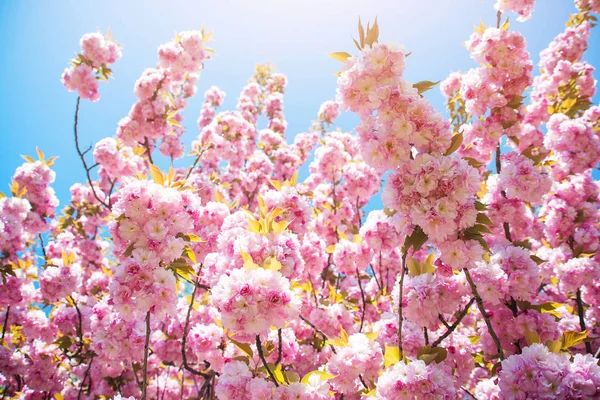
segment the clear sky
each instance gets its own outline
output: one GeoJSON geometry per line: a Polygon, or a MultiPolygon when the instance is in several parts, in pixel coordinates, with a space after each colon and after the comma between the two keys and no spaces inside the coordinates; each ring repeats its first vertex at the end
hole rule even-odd
{"type": "MultiPolygon", "coordinates": [[[[63,206],[68,200],[70,184],[84,180],[84,172],[74,149],[72,125],[76,94],[67,92],[60,83],[60,75],[79,47],[79,39],[84,33],[110,27],[115,39],[124,45],[123,56],[113,67],[114,79],[100,86],[101,98],[96,104],[83,100],[80,115],[80,140],[84,148],[102,138],[114,135],[118,120],[126,115],[134,102],[133,85],[145,67],[156,66],[156,48],[173,38],[177,31],[199,29],[203,26],[214,33],[212,46],[218,54],[207,63],[198,84],[198,93],[190,102],[184,114],[187,131],[184,138],[187,148],[198,133],[196,122],[202,102],[202,94],[210,86],[217,85],[227,93],[224,109],[234,108],[238,95],[257,63],[270,61],[289,78],[284,111],[288,121],[288,139],[306,129],[314,118],[321,103],[335,97],[336,79],[333,75],[340,68],[340,63],[324,54],[335,51],[354,51],[351,36],[356,36],[358,15],[365,21],[378,16],[381,41],[403,44],[412,53],[407,62],[406,78],[413,81],[443,79],[451,72],[476,66],[462,44],[481,20],[487,25],[495,24],[494,0],[300,0],[140,1],[66,1],[0,0],[0,122],[0,191],[8,192],[8,184],[15,168],[23,162],[19,154],[34,155],[36,144],[48,155],[60,155],[54,168],[58,175],[54,187],[63,206]]],[[[539,61],[539,52],[564,28],[569,13],[576,11],[571,0],[537,0],[532,20],[520,24],[511,13],[511,29],[522,31],[535,64],[539,61]]],[[[600,65],[600,26],[593,30],[586,59],[594,65],[600,65]]],[[[440,111],[446,110],[437,87],[426,95],[440,111]]],[[[351,130],[358,120],[353,115],[343,115],[338,122],[343,129],[351,130]]]]}

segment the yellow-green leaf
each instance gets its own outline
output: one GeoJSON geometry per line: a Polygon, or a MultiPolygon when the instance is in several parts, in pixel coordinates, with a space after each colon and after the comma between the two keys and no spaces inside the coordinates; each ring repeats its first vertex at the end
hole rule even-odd
{"type": "Polygon", "coordinates": [[[384,365],[386,368],[390,366],[394,365],[400,361],[400,355],[399,348],[396,346],[387,346],[386,344],[385,348],[384,359],[384,365]]]}
{"type": "Polygon", "coordinates": [[[590,332],[588,331],[581,332],[573,331],[563,332],[562,339],[562,348],[566,350],[571,347],[575,346],[584,342],[588,336],[590,332]]]}
{"type": "Polygon", "coordinates": [[[309,384],[309,379],[313,376],[318,376],[320,381],[324,381],[335,378],[335,376],[328,373],[324,371],[320,371],[316,370],[317,371],[312,371],[308,373],[302,378],[300,382],[304,384],[309,384]]]}
{"type": "Polygon", "coordinates": [[[164,177],[162,171],[156,165],[152,164],[150,164],[150,174],[153,180],[158,184],[162,186],[164,186],[164,177]]]}
{"type": "Polygon", "coordinates": [[[230,341],[235,344],[235,345],[252,359],[253,355],[253,352],[249,344],[245,343],[241,343],[231,338],[229,338],[230,341]]]}
{"type": "Polygon", "coordinates": [[[327,54],[327,55],[339,61],[344,62],[349,58],[353,56],[352,55],[346,52],[335,52],[327,54]]]}
{"type": "Polygon", "coordinates": [[[182,255],[186,257],[192,261],[195,265],[197,263],[195,254],[193,250],[188,246],[184,246],[183,254],[182,255]]]}
{"type": "Polygon", "coordinates": [[[540,337],[537,332],[526,329],[525,332],[525,338],[529,346],[530,345],[537,343],[541,343],[541,341],[540,337]]]}

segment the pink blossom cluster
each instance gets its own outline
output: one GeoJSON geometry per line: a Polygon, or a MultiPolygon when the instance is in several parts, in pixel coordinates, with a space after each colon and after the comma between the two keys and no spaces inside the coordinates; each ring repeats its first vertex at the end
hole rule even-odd
{"type": "Polygon", "coordinates": [[[204,102],[201,109],[200,114],[198,121],[198,125],[201,130],[206,126],[212,121],[216,114],[215,109],[222,105],[225,96],[225,92],[221,91],[218,87],[214,86],[207,90],[204,94],[205,101],[204,102]]]}
{"type": "Polygon", "coordinates": [[[582,11],[588,10],[596,13],[600,13],[600,1],[596,0],[575,0],[575,4],[578,9],[582,11]]]}
{"type": "Polygon", "coordinates": [[[478,192],[479,180],[477,171],[468,165],[466,161],[449,157],[434,157],[428,154],[418,154],[415,159],[406,162],[391,174],[382,195],[383,202],[389,208],[396,210],[407,220],[413,224],[421,226],[424,232],[434,241],[441,242],[454,235],[460,230],[465,229],[475,224],[477,211],[474,205],[474,193],[478,192]]]}
{"type": "Polygon", "coordinates": [[[210,59],[205,43],[206,39],[200,31],[186,31],[178,34],[176,39],[159,47],[158,54],[159,60],[157,68],[146,69],[136,83],[134,89],[138,101],[131,109],[128,116],[120,120],[116,135],[125,145],[132,146],[139,144],[145,145],[147,152],[151,152],[156,141],[163,139],[160,148],[161,154],[173,158],[180,158],[183,154],[183,145],[179,139],[184,131],[180,124],[184,119],[179,112],[187,105],[187,98],[195,94],[197,80],[204,61],[210,59]]]}
{"type": "Polygon", "coordinates": [[[461,77],[461,86],[460,93],[465,102],[467,111],[474,116],[482,116],[487,109],[501,108],[507,106],[516,96],[520,96],[526,87],[531,84],[531,78],[532,65],[526,47],[525,39],[518,33],[488,27],[483,33],[479,32],[474,32],[466,43],[466,47],[470,51],[472,58],[483,66],[490,66],[470,70],[461,77]],[[502,87],[502,92],[498,91],[497,87],[502,87]]]}
{"type": "Polygon", "coordinates": [[[361,126],[357,130],[362,144],[361,151],[366,162],[380,173],[396,167],[401,163],[409,159],[411,144],[422,152],[441,154],[446,150],[450,143],[449,125],[418,92],[411,84],[401,78],[406,57],[403,49],[381,44],[375,44],[362,50],[359,57],[351,57],[345,63],[338,81],[338,100],[344,109],[348,109],[361,116],[361,126]],[[372,115],[375,110],[377,115],[372,115]]]}
{"type": "Polygon", "coordinates": [[[550,169],[556,180],[560,180],[569,175],[580,173],[588,169],[593,168],[600,162],[600,135],[594,127],[599,125],[598,113],[589,113],[595,116],[594,120],[589,120],[585,114],[582,118],[572,119],[563,114],[556,114],[551,117],[547,124],[548,132],[544,139],[544,145],[549,149],[553,150],[554,153],[552,158],[555,162],[550,169]]]}
{"type": "Polygon", "coordinates": [[[427,365],[422,360],[418,360],[406,364],[401,361],[386,369],[377,381],[377,399],[400,399],[431,398],[448,400],[457,398],[457,389],[450,375],[449,367],[443,364],[432,363],[427,365]]]}
{"type": "Polygon", "coordinates": [[[54,171],[46,164],[41,161],[30,162],[25,163],[18,168],[13,176],[13,181],[17,183],[20,189],[25,189],[23,196],[31,205],[32,212],[36,214],[41,218],[53,218],[55,209],[58,205],[58,201],[53,188],[49,185],[54,182],[56,175],[54,171]]]}
{"type": "Polygon", "coordinates": [[[575,247],[583,246],[585,251],[595,251],[598,247],[598,229],[595,224],[599,215],[597,204],[599,200],[598,196],[599,190],[598,182],[593,180],[589,171],[585,173],[568,176],[561,182],[554,182],[551,194],[547,196],[539,212],[540,218],[544,219],[543,231],[546,239],[552,246],[558,247],[570,238],[574,240],[575,247]]]}
{"type": "Polygon", "coordinates": [[[70,92],[77,91],[79,97],[93,101],[99,100],[100,96],[98,89],[98,80],[102,78],[106,79],[110,74],[108,67],[121,57],[122,53],[119,45],[109,37],[105,37],[101,32],[95,33],[87,33],[81,38],[80,43],[83,52],[72,62],[72,66],[66,68],[62,75],[62,83],[70,92]]]}
{"type": "MultiPolygon", "coordinates": [[[[472,116],[486,116],[464,124],[459,127],[464,139],[458,153],[464,157],[470,157],[485,164],[489,162],[503,134],[522,139],[519,123],[523,118],[520,104],[524,90],[532,83],[532,64],[527,51],[525,40],[519,33],[497,28],[487,28],[473,33],[465,45],[470,52],[472,58],[482,66],[471,69],[464,74],[452,73],[441,85],[442,94],[451,102],[458,100],[464,104],[464,111],[472,116]]],[[[523,139],[524,144],[530,139],[523,139]]]]}
{"type": "Polygon", "coordinates": [[[600,394],[600,368],[591,355],[576,354],[571,363],[568,354],[552,353],[544,346],[540,344],[534,344],[523,349],[521,354],[511,356],[502,362],[502,368],[500,372],[498,385],[500,389],[499,397],[503,399],[524,398],[554,399],[559,398],[565,399],[570,398],[593,398],[600,394]]]}
{"type": "Polygon", "coordinates": [[[212,163],[216,169],[218,164],[222,160],[228,161],[233,167],[240,168],[253,151],[255,146],[256,136],[256,128],[249,122],[238,112],[225,112],[219,114],[206,126],[202,130],[197,140],[192,143],[192,148],[197,152],[207,149],[204,154],[203,161],[208,164],[212,163]]]}
{"type": "Polygon", "coordinates": [[[533,11],[535,0],[497,0],[494,7],[498,12],[505,13],[511,11],[516,13],[520,16],[516,19],[521,22],[526,21],[530,19],[533,11]]]}
{"type": "Polygon", "coordinates": [[[324,122],[328,124],[332,124],[338,117],[340,113],[340,109],[339,104],[334,101],[329,100],[321,104],[318,114],[319,120],[324,122]]]}
{"type": "Polygon", "coordinates": [[[105,176],[108,180],[113,181],[128,176],[135,176],[139,172],[145,170],[146,166],[143,158],[135,153],[131,146],[121,145],[117,139],[111,137],[107,137],[97,142],[94,148],[94,159],[100,166],[99,176],[105,176]]]}
{"type": "Polygon", "coordinates": [[[231,271],[229,275],[222,275],[212,292],[212,301],[221,313],[221,322],[224,327],[235,333],[235,338],[239,341],[252,342],[256,336],[267,333],[271,326],[282,328],[286,322],[298,316],[299,308],[299,301],[291,289],[289,281],[278,272],[261,268],[253,269],[242,268],[231,271]]]}
{"type": "Polygon", "coordinates": [[[162,187],[156,183],[147,181],[131,181],[121,188],[118,199],[111,210],[116,219],[110,223],[109,229],[113,237],[115,253],[121,261],[112,279],[110,289],[112,301],[122,314],[131,317],[145,313],[150,310],[162,317],[176,301],[175,278],[173,272],[166,269],[174,260],[181,258],[186,244],[181,236],[192,231],[192,219],[188,213],[182,194],[175,189],[162,187]]]}
{"type": "Polygon", "coordinates": [[[31,209],[31,205],[26,199],[15,197],[4,197],[0,199],[0,252],[9,255],[24,250],[25,246],[32,236],[27,225],[27,219],[31,209]]]}
{"type": "Polygon", "coordinates": [[[506,191],[507,198],[515,198],[529,203],[533,205],[537,205],[541,204],[542,198],[550,189],[552,183],[545,168],[543,167],[536,167],[531,159],[525,157],[516,152],[509,152],[502,156],[503,167],[498,177],[498,185],[506,191]]]}
{"type": "Polygon", "coordinates": [[[328,372],[336,377],[331,380],[332,387],[340,393],[352,394],[361,389],[362,384],[360,381],[359,375],[364,379],[372,381],[377,379],[377,373],[381,368],[383,361],[383,357],[381,349],[377,342],[371,341],[365,334],[357,333],[349,336],[347,346],[339,347],[336,353],[329,360],[326,367],[328,372]]]}
{"type": "Polygon", "coordinates": [[[403,301],[407,319],[418,325],[434,330],[439,326],[440,322],[439,316],[448,316],[454,313],[457,308],[464,293],[463,285],[453,276],[447,277],[440,276],[439,274],[426,273],[411,277],[407,277],[403,289],[403,301]]]}
{"type": "MultiPolygon", "coordinates": [[[[592,75],[593,67],[586,62],[581,60],[588,46],[588,39],[590,35],[590,22],[582,21],[582,23],[569,26],[561,33],[554,38],[549,47],[541,52],[539,66],[541,73],[534,79],[525,121],[529,125],[533,125],[529,130],[537,129],[542,123],[546,123],[551,116],[550,107],[553,107],[573,96],[577,101],[586,101],[591,99],[595,92],[595,82],[592,75]],[[572,86],[576,91],[569,90],[572,86]],[[572,82],[576,85],[570,86],[572,82]]],[[[537,146],[542,145],[536,141],[537,146]]]]}

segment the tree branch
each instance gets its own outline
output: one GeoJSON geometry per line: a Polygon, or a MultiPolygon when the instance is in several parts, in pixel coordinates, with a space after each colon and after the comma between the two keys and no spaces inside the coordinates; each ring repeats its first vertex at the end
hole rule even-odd
{"type": "Polygon", "coordinates": [[[268,365],[266,361],[264,356],[261,342],[260,337],[259,335],[256,335],[256,344],[259,356],[266,370],[277,388],[279,385],[275,376],[268,365]]]}
{"type": "Polygon", "coordinates": [[[88,183],[90,187],[95,198],[105,207],[109,209],[112,207],[100,199],[93,184],[90,173],[90,168],[89,168],[85,159],[85,154],[81,151],[79,143],[78,132],[78,116],[81,98],[79,96],[77,99],[75,114],[74,119],[74,132],[75,144],[77,152],[82,162],[86,175],[88,183]]]}
{"type": "Polygon", "coordinates": [[[363,305],[362,310],[361,321],[359,331],[361,333],[364,325],[365,314],[366,310],[366,303],[365,294],[362,285],[359,271],[357,266],[356,270],[359,288],[360,288],[361,297],[363,305]]]}
{"type": "Polygon", "coordinates": [[[467,268],[464,268],[463,270],[468,281],[479,310],[485,322],[489,332],[497,348],[500,359],[503,360],[504,358],[504,354],[500,340],[493,328],[490,318],[487,312],[484,307],[483,302],[480,296],[467,268]]]}
{"type": "Polygon", "coordinates": [[[406,259],[408,250],[404,250],[402,254],[402,266],[401,277],[399,283],[399,316],[398,339],[399,353],[401,358],[403,358],[402,330],[403,320],[403,285],[406,269],[406,259]]]}
{"type": "MultiPolygon", "coordinates": [[[[579,288],[576,293],[576,300],[578,313],[581,332],[586,332],[587,330],[585,322],[585,318],[582,299],[581,296],[581,289],[579,288]]],[[[592,348],[590,342],[585,342],[585,346],[587,354],[593,354],[592,348]]]]}
{"type": "Polygon", "coordinates": [[[146,326],[146,331],[144,351],[143,375],[142,390],[142,400],[146,400],[147,398],[146,396],[148,383],[147,372],[148,357],[149,347],[150,325],[150,311],[148,311],[145,318],[146,326]]]}
{"type": "Polygon", "coordinates": [[[475,298],[471,298],[469,302],[461,312],[454,323],[450,327],[440,314],[440,320],[447,326],[447,331],[441,336],[432,343],[432,347],[436,347],[455,330],[467,313],[472,304],[475,302],[475,298]]]}

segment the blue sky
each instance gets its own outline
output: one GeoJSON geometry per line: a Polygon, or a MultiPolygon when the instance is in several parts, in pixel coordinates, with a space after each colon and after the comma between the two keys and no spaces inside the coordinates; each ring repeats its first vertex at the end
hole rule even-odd
{"type": "MultiPolygon", "coordinates": [[[[155,66],[157,47],[173,38],[177,31],[205,28],[214,32],[212,46],[218,54],[207,63],[198,84],[198,93],[190,102],[184,114],[188,131],[184,137],[187,148],[198,133],[196,122],[202,102],[202,93],[210,86],[217,85],[227,93],[224,109],[234,108],[239,93],[257,63],[269,61],[289,78],[285,101],[285,113],[288,120],[288,139],[306,129],[315,117],[321,103],[335,96],[336,80],[333,74],[340,68],[340,63],[324,54],[335,51],[354,51],[351,36],[356,36],[358,15],[364,22],[378,16],[381,41],[403,44],[412,54],[407,63],[406,78],[413,81],[443,79],[452,71],[469,69],[475,65],[462,44],[481,20],[487,25],[495,24],[494,0],[401,0],[379,1],[332,0],[178,1],[21,1],[0,1],[0,37],[4,38],[0,51],[0,130],[2,155],[0,159],[0,191],[8,192],[7,186],[16,167],[23,163],[20,154],[34,155],[37,145],[47,154],[60,156],[54,168],[58,175],[54,187],[63,206],[68,200],[70,184],[84,180],[84,172],[74,149],[72,125],[76,95],[65,90],[60,82],[60,75],[79,47],[79,39],[84,33],[110,27],[114,38],[124,45],[122,58],[113,66],[114,79],[101,85],[101,99],[98,103],[82,102],[80,114],[80,140],[84,148],[104,137],[114,135],[118,120],[126,115],[134,102],[133,85],[145,67],[155,66]]],[[[520,23],[510,14],[511,28],[521,31],[528,42],[528,48],[536,64],[540,53],[563,28],[570,12],[576,11],[571,0],[538,0],[531,21],[520,23]]],[[[598,27],[593,30],[586,59],[594,65],[600,65],[600,32],[598,27]]],[[[443,99],[437,88],[427,93],[428,97],[439,110],[445,110],[443,99]]],[[[343,129],[350,130],[356,123],[356,116],[344,115],[338,122],[343,129]]]]}

